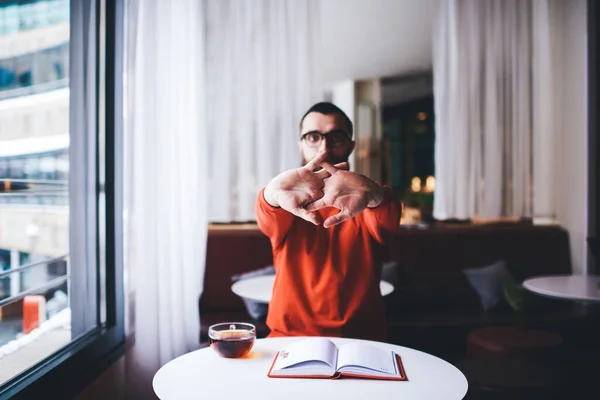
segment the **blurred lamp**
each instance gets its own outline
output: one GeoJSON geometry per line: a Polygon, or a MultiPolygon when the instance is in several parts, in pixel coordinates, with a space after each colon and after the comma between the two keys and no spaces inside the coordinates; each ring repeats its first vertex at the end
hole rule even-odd
{"type": "Polygon", "coordinates": [[[435,187],[436,183],[435,178],[434,176],[429,176],[426,178],[425,187],[425,192],[432,193],[435,191],[435,187]]]}
{"type": "Polygon", "coordinates": [[[420,192],[421,190],[421,181],[419,177],[413,177],[411,183],[411,190],[414,192],[420,192]]]}

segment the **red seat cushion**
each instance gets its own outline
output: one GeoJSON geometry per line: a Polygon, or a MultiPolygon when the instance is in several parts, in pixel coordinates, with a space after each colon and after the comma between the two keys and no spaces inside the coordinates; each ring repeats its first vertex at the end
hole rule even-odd
{"type": "Polygon", "coordinates": [[[537,330],[515,327],[486,327],[474,331],[469,334],[467,340],[467,355],[471,358],[479,358],[498,355],[517,354],[539,351],[557,346],[563,342],[562,337],[553,333],[537,330]]]}

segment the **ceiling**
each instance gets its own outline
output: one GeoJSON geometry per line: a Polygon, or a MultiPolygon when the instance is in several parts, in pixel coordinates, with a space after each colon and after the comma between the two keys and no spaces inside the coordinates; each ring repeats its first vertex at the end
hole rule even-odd
{"type": "Polygon", "coordinates": [[[319,36],[321,40],[318,49],[321,77],[326,86],[348,79],[360,79],[401,75],[431,69],[432,63],[432,31],[435,0],[319,0],[319,8],[321,21],[319,36]]]}

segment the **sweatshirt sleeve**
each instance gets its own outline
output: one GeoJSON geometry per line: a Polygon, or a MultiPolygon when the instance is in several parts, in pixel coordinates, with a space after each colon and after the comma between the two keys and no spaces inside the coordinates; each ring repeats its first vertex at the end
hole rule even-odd
{"type": "Polygon", "coordinates": [[[263,233],[270,238],[271,244],[274,249],[279,247],[282,244],[294,221],[295,217],[294,215],[280,207],[274,207],[267,202],[264,197],[264,188],[259,191],[257,198],[255,209],[258,226],[263,233]]]}
{"type": "Polygon", "coordinates": [[[373,208],[368,208],[363,211],[363,219],[369,232],[376,241],[382,244],[385,242],[387,237],[397,231],[399,226],[402,209],[402,205],[395,197],[390,188],[382,185],[384,192],[384,198],[381,204],[373,208]]]}

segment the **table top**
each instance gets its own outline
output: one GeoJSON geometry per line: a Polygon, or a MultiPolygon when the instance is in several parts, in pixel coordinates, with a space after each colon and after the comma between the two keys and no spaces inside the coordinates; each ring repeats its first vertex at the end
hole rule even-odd
{"type": "Polygon", "coordinates": [[[448,400],[461,399],[466,395],[468,388],[467,379],[456,367],[441,359],[423,352],[408,348],[384,343],[342,338],[330,338],[337,345],[353,341],[362,342],[392,350],[401,356],[409,381],[391,381],[345,378],[336,380],[322,379],[281,379],[269,378],[267,374],[277,352],[291,343],[303,339],[299,337],[279,338],[257,339],[249,355],[240,359],[229,359],[221,357],[210,347],[192,352],[170,361],[157,372],[153,380],[154,391],[161,400],[175,400],[192,398],[209,397],[228,399],[240,398],[249,399],[284,399],[288,400],[303,399],[391,399],[448,400]]]}
{"type": "MultiPolygon", "coordinates": [[[[269,303],[271,299],[273,286],[275,277],[273,274],[268,276],[262,276],[244,279],[236,282],[232,285],[231,290],[238,296],[251,300],[265,303],[269,303]]],[[[394,291],[393,285],[385,281],[380,281],[380,289],[383,297],[390,294],[394,291]]]]}
{"type": "Polygon", "coordinates": [[[554,275],[552,276],[544,276],[528,279],[522,284],[526,289],[539,294],[551,297],[555,297],[565,299],[596,302],[600,302],[600,276],[570,275],[554,275]]]}

